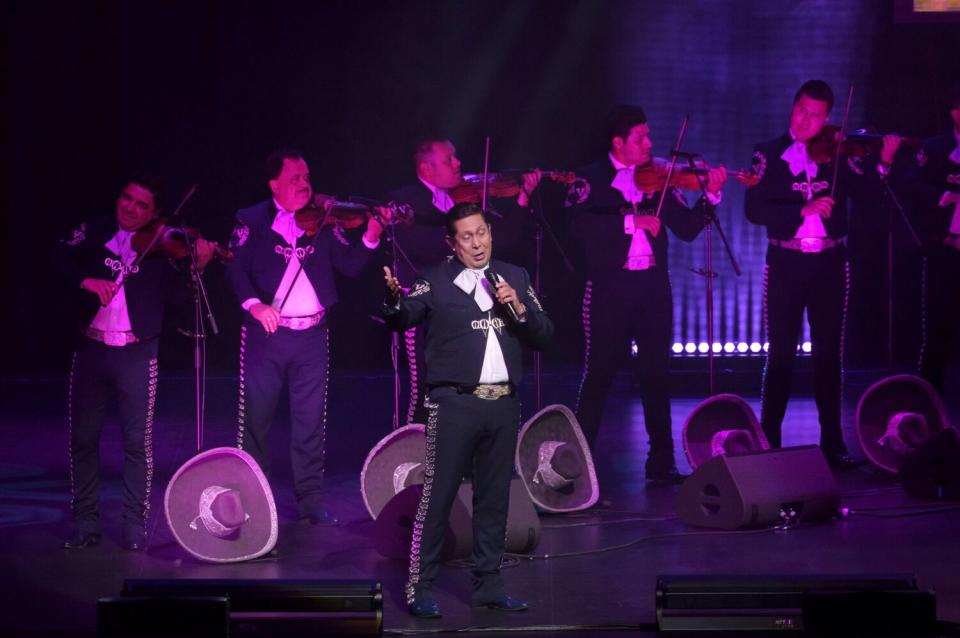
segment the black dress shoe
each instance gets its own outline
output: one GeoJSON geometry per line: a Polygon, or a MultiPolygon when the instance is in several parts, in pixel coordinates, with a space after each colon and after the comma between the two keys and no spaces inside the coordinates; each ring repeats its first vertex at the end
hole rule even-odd
{"type": "Polygon", "coordinates": [[[528,602],[514,598],[506,594],[502,594],[491,601],[476,604],[477,607],[484,607],[495,610],[504,611],[524,611],[528,609],[528,602]]]}
{"type": "Polygon", "coordinates": [[[325,510],[317,510],[315,511],[303,516],[299,520],[300,522],[306,524],[320,526],[335,526],[339,525],[339,520],[331,513],[325,510]]]}
{"type": "Polygon", "coordinates": [[[674,468],[663,471],[646,471],[646,480],[648,485],[654,487],[668,486],[680,484],[684,482],[687,476],[679,472],[674,468]]]}
{"type": "Polygon", "coordinates": [[[97,545],[101,537],[99,533],[93,532],[83,532],[77,529],[63,544],[63,548],[68,549],[81,549],[97,545]]]}
{"type": "Polygon", "coordinates": [[[441,614],[439,606],[433,598],[419,598],[408,604],[408,612],[412,615],[419,618],[441,618],[441,614]]]}
{"type": "Polygon", "coordinates": [[[826,455],[826,459],[828,464],[832,469],[841,470],[851,469],[859,466],[863,464],[863,460],[858,460],[851,457],[845,453],[826,455]]]}

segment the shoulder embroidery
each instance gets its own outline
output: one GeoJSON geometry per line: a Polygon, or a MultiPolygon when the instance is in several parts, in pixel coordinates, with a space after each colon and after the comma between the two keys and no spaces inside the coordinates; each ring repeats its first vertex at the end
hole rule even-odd
{"type": "Polygon", "coordinates": [[[250,229],[246,224],[238,223],[234,229],[229,242],[229,247],[232,248],[242,247],[246,242],[250,233],[250,229]]]}
{"type": "Polygon", "coordinates": [[[752,171],[758,180],[762,179],[766,169],[767,163],[767,159],[763,153],[758,150],[753,153],[752,158],[752,171]]]}
{"type": "Polygon", "coordinates": [[[83,242],[86,238],[86,223],[81,223],[79,227],[73,230],[71,238],[64,242],[69,246],[75,246],[83,242]]]}
{"type": "Polygon", "coordinates": [[[538,298],[531,284],[527,289],[527,293],[531,300],[538,310],[538,311],[543,312],[543,308],[541,303],[538,298]]]}
{"type": "Polygon", "coordinates": [[[918,166],[922,168],[926,166],[928,162],[928,157],[925,151],[922,147],[916,154],[916,159],[918,166]]]}
{"type": "Polygon", "coordinates": [[[430,292],[431,288],[430,283],[427,281],[422,279],[418,279],[415,283],[413,287],[407,295],[409,297],[414,297],[422,295],[430,292]]]}
{"type": "Polygon", "coordinates": [[[576,178],[570,185],[565,200],[565,207],[569,208],[576,205],[582,204],[589,198],[591,190],[589,181],[584,178],[576,178]]]}

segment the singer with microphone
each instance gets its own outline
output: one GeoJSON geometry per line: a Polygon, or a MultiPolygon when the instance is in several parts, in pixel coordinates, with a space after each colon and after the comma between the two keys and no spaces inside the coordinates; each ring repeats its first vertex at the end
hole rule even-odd
{"type": "Polygon", "coordinates": [[[528,273],[520,267],[492,259],[492,230],[480,206],[463,203],[452,208],[445,218],[446,242],[454,254],[422,273],[405,296],[391,269],[384,267],[387,294],[383,314],[390,328],[401,331],[422,323],[425,328],[427,379],[426,467],[424,489],[414,525],[406,599],[411,615],[427,618],[440,618],[440,611],[431,589],[439,569],[443,541],[451,508],[463,477],[472,471],[474,484],[473,605],[507,611],[526,610],[527,604],[506,594],[499,568],[504,551],[511,474],[520,418],[520,403],[516,392],[522,376],[522,349],[524,344],[539,350],[548,344],[555,328],[534,293],[528,273]]]}

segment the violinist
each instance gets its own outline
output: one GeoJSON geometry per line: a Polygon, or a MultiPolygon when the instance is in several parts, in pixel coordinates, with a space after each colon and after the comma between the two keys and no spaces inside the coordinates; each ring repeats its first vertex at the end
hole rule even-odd
{"type": "Polygon", "coordinates": [[[228,277],[245,313],[241,333],[237,446],[251,454],[265,472],[269,472],[270,458],[268,436],[280,392],[285,384],[289,386],[291,433],[291,459],[299,519],[313,525],[336,525],[338,520],[321,505],[321,493],[324,463],[327,374],[329,365],[329,339],[326,313],[337,301],[333,270],[353,277],[363,268],[378,245],[383,226],[371,215],[358,239],[337,226],[307,226],[297,214],[312,201],[313,192],[308,165],[299,150],[281,149],[269,155],[264,166],[272,198],[238,212],[230,246],[235,258],[227,264],[228,277]]]}
{"type": "Polygon", "coordinates": [[[831,88],[824,81],[812,80],[802,85],[794,97],[788,131],[776,139],[756,145],[751,163],[758,182],[746,191],[745,216],[752,222],[766,227],[769,243],[764,274],[764,312],[769,348],[763,377],[761,420],[764,431],[772,447],[781,447],[781,426],[789,397],[792,371],[804,310],[809,314],[816,399],[821,429],[820,444],[829,464],[836,469],[856,465],[848,455],[841,428],[842,343],[850,270],[843,239],[847,232],[846,200],[853,186],[866,180],[877,180],[888,172],[901,139],[896,136],[885,136],[879,157],[861,158],[840,154],[836,145],[821,157],[813,149],[816,138],[823,131],[835,100],[831,88]]]}
{"type": "MultiPolygon", "coordinates": [[[[153,469],[152,444],[158,369],[158,341],[165,304],[186,300],[189,293],[189,261],[175,262],[159,252],[140,257],[134,248],[137,234],[150,224],[163,209],[161,181],[154,177],[139,173],[128,181],[117,198],[114,218],[93,219],[82,224],[56,246],[53,261],[65,280],[81,293],[86,310],[80,314],[82,335],[73,356],[69,379],[68,410],[71,478],[71,505],[74,529],[63,545],[68,549],[81,549],[98,544],[101,537],[98,502],[99,480],[99,443],[106,403],[115,397],[123,440],[123,504],[121,546],[128,550],[143,550],[153,469]]],[[[196,264],[202,269],[214,255],[214,245],[199,237],[195,242],[196,264]]]]}
{"type": "Polygon", "coordinates": [[[669,186],[660,217],[655,216],[663,181],[649,190],[637,186],[642,167],[652,163],[650,128],[640,106],[618,105],[609,113],[607,124],[608,155],[598,162],[576,171],[578,177],[569,190],[566,202],[573,215],[572,223],[586,259],[587,277],[583,301],[585,348],[584,370],[576,411],[590,447],[595,448],[607,398],[617,370],[628,357],[631,339],[636,341],[638,352],[636,362],[650,447],[646,463],[646,480],[653,486],[675,484],[684,478],[675,467],[668,378],[673,326],[672,292],[668,271],[668,241],[664,224],[682,241],[693,241],[708,220],[703,211],[710,211],[720,202],[720,190],[728,175],[723,167],[709,169],[702,177],[707,199],[690,208],[679,189],[669,186]]]}
{"type": "Polygon", "coordinates": [[[952,94],[948,103],[951,130],[925,141],[906,180],[914,195],[918,219],[917,227],[924,240],[924,278],[923,344],[920,360],[920,372],[942,395],[945,391],[945,374],[951,343],[956,347],[960,341],[960,223],[960,86],[952,94]]]}
{"type": "MultiPolygon", "coordinates": [[[[410,263],[398,255],[395,275],[402,285],[408,287],[412,285],[421,269],[432,266],[449,254],[444,248],[446,214],[456,203],[450,192],[462,184],[461,163],[456,154],[456,148],[449,140],[441,137],[429,137],[421,140],[414,146],[413,161],[417,180],[386,195],[384,200],[408,204],[414,211],[413,224],[396,227],[396,243],[409,258],[410,263]]],[[[530,205],[529,198],[536,188],[540,178],[538,170],[521,175],[521,187],[513,199],[498,199],[487,206],[496,205],[496,214],[490,214],[492,228],[497,235],[498,252],[505,260],[523,265],[529,260],[530,218],[522,209],[530,205]]],[[[410,393],[406,418],[407,422],[425,423],[426,409],[423,404],[425,388],[421,386],[425,375],[422,328],[416,327],[408,330],[404,336],[410,383],[410,393]]]]}

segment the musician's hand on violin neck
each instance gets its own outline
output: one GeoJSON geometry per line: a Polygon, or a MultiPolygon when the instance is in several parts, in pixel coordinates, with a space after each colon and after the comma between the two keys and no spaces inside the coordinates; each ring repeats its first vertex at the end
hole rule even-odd
{"type": "Polygon", "coordinates": [[[249,311],[254,318],[259,321],[267,333],[272,333],[277,332],[280,316],[276,309],[269,305],[262,303],[257,303],[250,307],[249,311]]]}
{"type": "Polygon", "coordinates": [[[658,217],[651,215],[634,215],[634,227],[647,231],[652,237],[657,237],[661,228],[661,222],[658,217]]]}
{"type": "Polygon", "coordinates": [[[81,288],[97,295],[102,306],[108,305],[117,291],[117,285],[112,281],[102,279],[88,278],[82,281],[81,288]]]}
{"type": "Polygon", "coordinates": [[[529,206],[530,201],[530,197],[537,187],[541,179],[542,175],[540,169],[536,169],[522,175],[522,179],[521,190],[517,197],[518,206],[525,207],[529,206]]]}
{"type": "Polygon", "coordinates": [[[401,297],[401,288],[398,280],[393,276],[389,267],[385,266],[383,267],[385,284],[387,289],[388,295],[391,301],[395,302],[401,297]]]}
{"type": "Polygon", "coordinates": [[[829,218],[832,212],[832,208],[835,202],[833,198],[829,197],[820,197],[812,200],[802,207],[801,212],[801,216],[820,215],[825,219],[829,218]]]}
{"type": "Polygon", "coordinates": [[[194,243],[196,254],[197,265],[201,271],[213,259],[216,254],[216,250],[217,246],[216,242],[211,242],[201,238],[197,238],[194,243]]]}
{"type": "Polygon", "coordinates": [[[895,134],[889,134],[883,136],[881,152],[881,162],[887,166],[891,165],[898,150],[903,140],[903,138],[895,134]]]}
{"type": "Polygon", "coordinates": [[[711,193],[719,193],[728,178],[727,169],[722,165],[715,167],[708,170],[706,182],[706,190],[711,193]]]}

